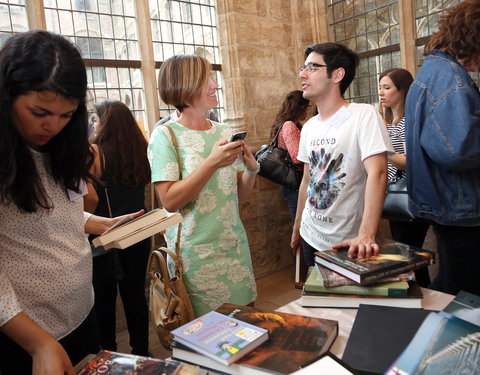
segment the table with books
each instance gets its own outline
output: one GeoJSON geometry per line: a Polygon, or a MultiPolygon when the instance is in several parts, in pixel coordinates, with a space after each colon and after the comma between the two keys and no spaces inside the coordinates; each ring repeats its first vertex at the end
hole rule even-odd
{"type": "MultiPolygon", "coordinates": [[[[303,307],[300,298],[276,310],[277,311],[287,313],[319,318],[335,320],[339,321],[339,332],[337,337],[330,350],[331,352],[341,358],[346,345],[354,322],[357,314],[357,309],[353,308],[347,308],[343,309],[335,308],[317,308],[303,307]]],[[[422,308],[429,310],[439,311],[444,308],[453,300],[454,296],[452,295],[424,288],[421,288],[423,293],[422,308]]]]}

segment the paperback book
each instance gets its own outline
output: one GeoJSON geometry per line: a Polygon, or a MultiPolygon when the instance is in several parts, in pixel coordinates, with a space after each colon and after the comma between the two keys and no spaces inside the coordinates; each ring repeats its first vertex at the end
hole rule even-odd
{"type": "Polygon", "coordinates": [[[209,358],[200,355],[174,342],[173,348],[173,357],[182,360],[229,374],[241,375],[245,374],[252,375],[277,373],[278,374],[289,374],[311,363],[328,351],[338,334],[338,321],[271,311],[264,311],[250,307],[228,304],[223,304],[216,311],[236,319],[267,329],[269,333],[269,340],[246,355],[230,366],[223,366],[209,358]]]}
{"type": "Polygon", "coordinates": [[[89,355],[75,366],[76,375],[114,375],[118,374],[127,375],[152,375],[156,374],[173,375],[197,375],[206,374],[198,366],[187,364],[172,360],[164,360],[116,352],[102,350],[98,353],[89,355]]]}
{"type": "Polygon", "coordinates": [[[268,339],[268,330],[242,321],[215,311],[212,311],[172,331],[175,340],[199,353],[211,358],[227,366],[245,355],[263,343],[268,339]]]}
{"type": "Polygon", "coordinates": [[[312,292],[303,291],[301,297],[301,305],[304,307],[354,308],[358,308],[360,304],[364,304],[399,307],[410,308],[422,308],[422,304],[423,294],[420,288],[416,282],[409,282],[408,292],[406,297],[391,297],[376,295],[341,294],[332,293],[312,292]]]}
{"type": "Polygon", "coordinates": [[[424,321],[411,341],[386,374],[393,375],[436,375],[459,374],[478,374],[480,370],[480,326],[468,322],[455,316],[442,311],[437,313],[430,313],[424,321]]]}
{"type": "Polygon", "coordinates": [[[103,246],[106,250],[111,248],[124,249],[130,246],[166,229],[171,226],[178,224],[182,221],[182,216],[178,213],[169,213],[163,209],[156,209],[146,213],[139,217],[132,220],[130,215],[128,215],[101,235],[92,240],[95,247],[103,246]]]}
{"type": "Polygon", "coordinates": [[[385,239],[379,239],[377,242],[380,247],[379,254],[365,258],[348,258],[348,248],[344,248],[336,250],[328,250],[315,253],[315,262],[361,285],[365,285],[373,283],[390,276],[418,269],[433,263],[435,257],[433,252],[391,240],[385,239]]]}
{"type": "Polygon", "coordinates": [[[371,284],[367,286],[352,285],[348,285],[328,288],[323,285],[323,281],[319,274],[316,267],[311,267],[306,281],[304,285],[304,290],[307,292],[318,292],[338,294],[374,295],[394,297],[406,297],[408,294],[408,282],[403,281],[375,284],[371,284]]]}

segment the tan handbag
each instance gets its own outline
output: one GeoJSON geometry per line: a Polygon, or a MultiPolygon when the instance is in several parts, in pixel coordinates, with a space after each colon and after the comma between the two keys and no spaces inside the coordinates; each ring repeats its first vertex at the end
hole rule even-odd
{"type": "Polygon", "coordinates": [[[182,279],[182,265],[179,253],[175,254],[166,248],[162,247],[151,252],[148,265],[148,273],[150,277],[149,294],[149,305],[152,322],[162,345],[169,350],[173,339],[172,330],[194,319],[195,318],[192,306],[185,286],[182,279]],[[175,264],[175,274],[171,276],[168,271],[166,259],[167,254],[173,259],[175,264]]]}
{"type": "MultiPolygon", "coordinates": [[[[163,346],[169,350],[173,339],[171,331],[180,326],[187,323],[195,318],[190,299],[182,278],[183,273],[183,269],[180,252],[180,235],[182,223],[178,227],[176,246],[176,254],[166,248],[161,247],[151,253],[147,269],[150,277],[149,294],[149,305],[151,318],[160,341],[163,346]],[[168,254],[173,259],[175,266],[174,274],[170,275],[168,271],[166,259],[168,254]]],[[[164,125],[169,130],[177,155],[180,180],[182,176],[177,141],[172,129],[164,125]]]]}

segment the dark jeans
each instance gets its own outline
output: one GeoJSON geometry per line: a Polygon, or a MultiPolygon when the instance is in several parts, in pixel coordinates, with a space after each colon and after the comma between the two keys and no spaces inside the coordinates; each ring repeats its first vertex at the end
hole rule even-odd
{"type": "Polygon", "coordinates": [[[452,294],[457,294],[461,289],[480,296],[480,263],[479,259],[480,251],[480,227],[466,227],[446,226],[435,223],[432,223],[437,240],[437,247],[439,259],[439,273],[431,284],[429,288],[452,294]]]}
{"type": "MultiPolygon", "coordinates": [[[[88,354],[96,353],[100,350],[99,339],[94,310],[87,317],[78,328],[73,331],[68,335],[59,341],[69,356],[71,361],[74,366],[88,354]]],[[[31,375],[32,371],[32,359],[30,355],[17,344],[7,336],[0,332],[0,375],[31,375]]]]}
{"type": "Polygon", "coordinates": [[[298,190],[291,190],[283,186],[280,186],[280,191],[282,196],[287,203],[290,213],[292,223],[295,219],[297,206],[298,196],[298,190]]]}
{"type": "Polygon", "coordinates": [[[320,251],[310,245],[304,240],[302,238],[302,248],[305,261],[308,267],[313,266],[314,264],[314,252],[320,251]]]}
{"type": "MultiPolygon", "coordinates": [[[[417,247],[422,248],[430,223],[426,222],[411,222],[391,221],[390,219],[389,224],[393,240],[417,247]]],[[[424,267],[415,271],[414,270],[416,279],[419,285],[423,287],[428,287],[431,282],[429,274],[428,267],[424,267]]]]}
{"type": "Polygon", "coordinates": [[[150,240],[146,240],[123,250],[117,250],[93,258],[93,284],[95,292],[95,309],[99,328],[100,340],[103,349],[117,351],[116,334],[116,311],[117,285],[120,294],[124,310],[133,354],[148,356],[148,329],[149,315],[145,292],[145,283],[146,271],[150,249],[150,240]]]}

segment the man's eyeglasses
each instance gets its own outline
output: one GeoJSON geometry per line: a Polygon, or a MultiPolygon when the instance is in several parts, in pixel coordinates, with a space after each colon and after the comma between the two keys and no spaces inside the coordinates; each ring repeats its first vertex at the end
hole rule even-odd
{"type": "Polygon", "coordinates": [[[319,68],[327,67],[327,65],[323,64],[313,63],[315,62],[311,62],[307,64],[300,67],[299,70],[300,73],[304,71],[306,71],[309,73],[311,73],[315,71],[319,68]]]}

